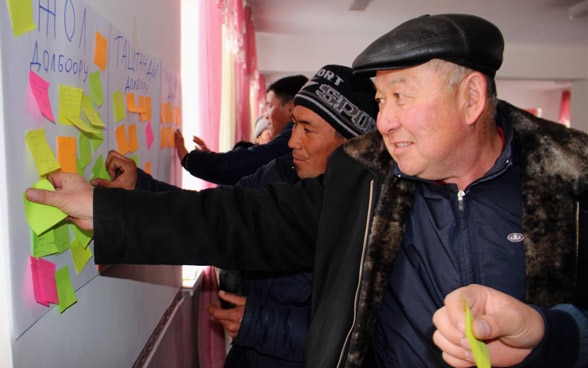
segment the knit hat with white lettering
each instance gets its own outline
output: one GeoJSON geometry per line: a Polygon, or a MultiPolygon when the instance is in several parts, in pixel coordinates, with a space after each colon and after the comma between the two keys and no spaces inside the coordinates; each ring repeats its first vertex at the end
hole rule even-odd
{"type": "Polygon", "coordinates": [[[351,68],[338,65],[327,65],[320,69],[300,90],[294,97],[294,105],[300,105],[308,108],[323,118],[345,138],[351,138],[365,133],[375,128],[375,121],[378,111],[378,106],[375,100],[375,88],[370,78],[359,76],[353,76],[351,68]]]}

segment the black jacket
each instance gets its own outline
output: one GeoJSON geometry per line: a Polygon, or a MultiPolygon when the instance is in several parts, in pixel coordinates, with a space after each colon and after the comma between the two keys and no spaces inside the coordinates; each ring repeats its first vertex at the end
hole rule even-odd
{"type": "Polygon", "coordinates": [[[188,153],[182,161],[182,166],[194,176],[216,184],[233,185],[242,177],[253,174],[258,168],[274,159],[291,152],[288,144],[291,134],[293,125],[290,121],[279,134],[266,144],[253,146],[246,149],[239,149],[222,153],[194,150],[188,153]]]}
{"type": "MultiPolygon", "coordinates": [[[[361,366],[396,252],[402,241],[405,224],[410,214],[414,185],[393,175],[391,158],[385,148],[381,136],[376,132],[350,140],[331,156],[324,176],[300,181],[296,186],[273,184],[260,191],[235,190],[231,192],[213,190],[157,194],[98,188],[94,192],[95,261],[99,263],[196,264],[213,264],[225,268],[247,268],[253,270],[298,270],[315,265],[312,295],[312,320],[307,340],[305,366],[312,367],[361,366]],[[261,231],[261,225],[272,223],[271,231],[261,231]]],[[[588,172],[588,135],[535,117],[501,101],[498,108],[505,112],[514,128],[515,146],[521,159],[521,178],[523,198],[522,224],[526,256],[527,302],[548,308],[561,303],[572,303],[577,295],[577,225],[576,220],[577,196],[584,191],[588,172]]],[[[578,336],[566,336],[568,346],[577,347],[578,336]]],[[[558,338],[556,328],[549,333],[558,338]]],[[[578,351],[564,352],[573,356],[578,351]]],[[[579,332],[585,333],[586,325],[579,332]]]]}

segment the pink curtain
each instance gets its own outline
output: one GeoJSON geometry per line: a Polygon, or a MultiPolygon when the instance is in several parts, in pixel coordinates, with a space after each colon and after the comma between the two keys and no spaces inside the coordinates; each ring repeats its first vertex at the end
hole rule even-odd
{"type": "Polygon", "coordinates": [[[570,125],[570,118],[571,112],[570,114],[571,106],[571,92],[569,91],[563,91],[562,94],[560,106],[559,117],[559,123],[565,125],[569,127],[570,125]]]}
{"type": "Polygon", "coordinates": [[[223,326],[210,315],[206,308],[207,304],[215,305],[219,302],[217,277],[214,267],[209,266],[204,269],[199,301],[198,332],[198,345],[200,366],[210,368],[222,368],[226,357],[225,336],[223,326]]]}
{"type": "Polygon", "coordinates": [[[201,49],[200,62],[199,80],[195,82],[201,87],[200,95],[202,109],[199,124],[201,126],[203,138],[211,150],[218,151],[220,114],[221,102],[221,65],[222,49],[223,45],[221,36],[222,16],[222,9],[221,4],[215,1],[199,1],[200,11],[199,10],[200,17],[199,22],[202,26],[199,33],[201,49]]]}

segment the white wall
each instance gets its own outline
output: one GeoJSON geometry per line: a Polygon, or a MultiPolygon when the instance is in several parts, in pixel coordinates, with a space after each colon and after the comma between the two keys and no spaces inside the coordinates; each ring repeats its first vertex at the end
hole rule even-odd
{"type": "MultiPolygon", "coordinates": [[[[581,47],[546,47],[506,44],[503,64],[497,75],[498,97],[521,107],[542,107],[546,118],[557,121],[560,95],[564,89],[570,88],[572,96],[572,126],[588,131],[588,99],[586,95],[586,82],[588,78],[588,45],[581,47]],[[537,82],[551,81],[551,85],[537,82]],[[554,82],[563,82],[557,87],[554,82]]],[[[291,70],[288,74],[301,73],[311,77],[324,64],[335,64],[350,65],[356,57],[373,39],[347,37],[343,40],[337,37],[316,35],[308,36],[280,35],[258,33],[256,36],[259,71],[266,76],[267,84],[285,75],[282,70],[291,70]]]]}

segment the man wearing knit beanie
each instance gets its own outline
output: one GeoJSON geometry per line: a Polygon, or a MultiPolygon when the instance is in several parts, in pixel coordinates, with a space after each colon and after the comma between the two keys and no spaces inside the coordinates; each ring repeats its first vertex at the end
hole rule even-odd
{"type": "MultiPolygon", "coordinates": [[[[236,305],[231,309],[208,306],[209,312],[222,323],[229,335],[233,338],[232,345],[225,362],[224,368],[243,367],[302,367],[302,354],[309,324],[312,278],[312,273],[304,272],[286,275],[267,273],[262,277],[257,273],[240,272],[221,270],[220,297],[224,302],[236,305]],[[234,278],[241,279],[242,296],[227,292],[227,288],[235,288],[234,278]]],[[[262,167],[253,175],[240,179],[237,186],[257,189],[270,182],[282,182],[293,184],[300,179],[315,177],[325,172],[328,156],[345,141],[374,129],[378,107],[375,101],[375,87],[369,78],[353,76],[351,68],[337,65],[325,65],[314,76],[294,97],[293,121],[294,125],[289,143],[292,153],[279,158],[262,167]]]]}

